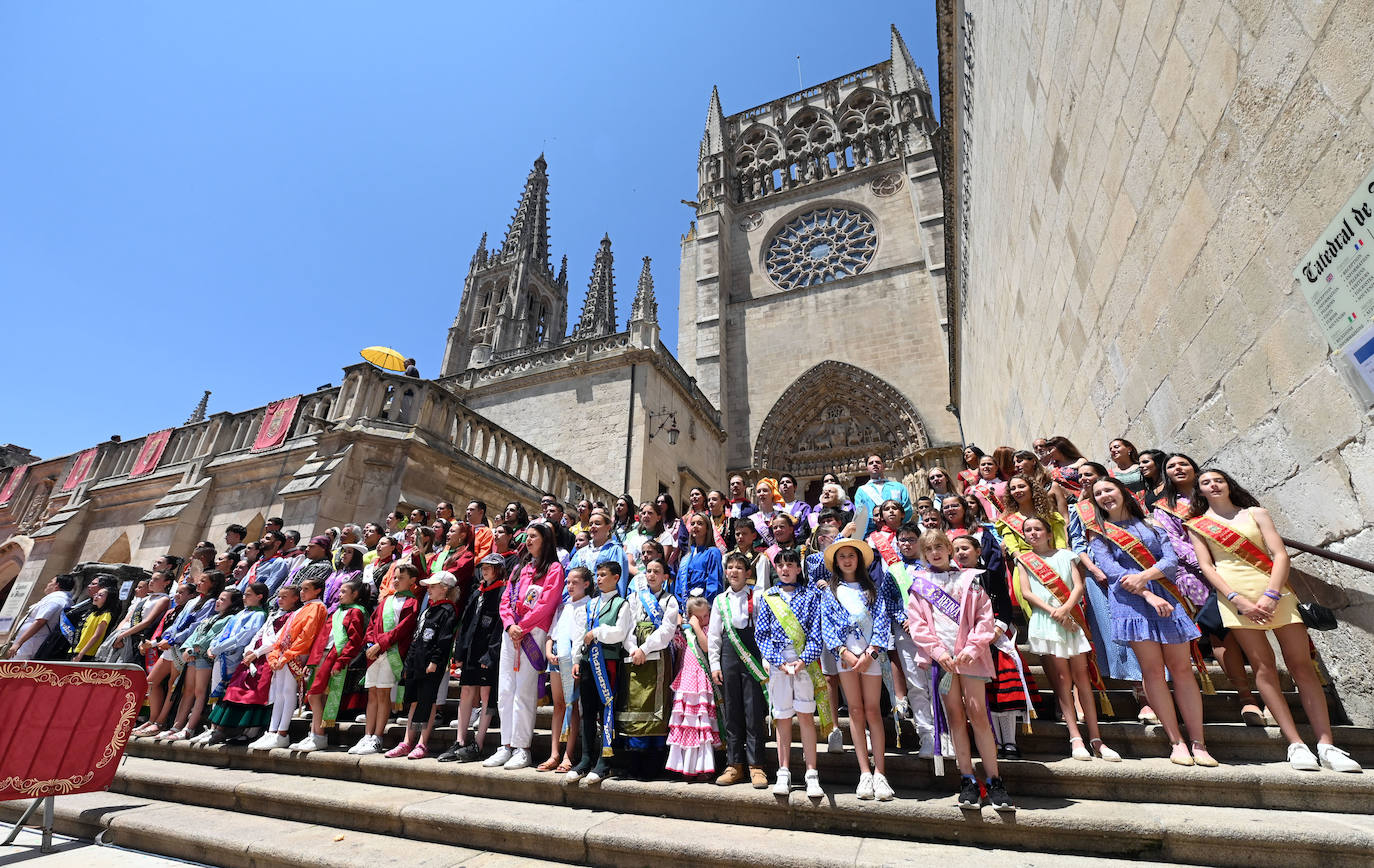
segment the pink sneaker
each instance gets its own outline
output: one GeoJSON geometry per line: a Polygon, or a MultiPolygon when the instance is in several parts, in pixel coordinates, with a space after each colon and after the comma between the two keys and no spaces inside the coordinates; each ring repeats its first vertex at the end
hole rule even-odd
{"type": "Polygon", "coordinates": [[[395,758],[407,755],[412,750],[412,746],[407,742],[403,741],[384,755],[388,758],[395,758]]]}
{"type": "Polygon", "coordinates": [[[426,744],[420,743],[406,756],[409,760],[421,760],[429,756],[426,744]]]}

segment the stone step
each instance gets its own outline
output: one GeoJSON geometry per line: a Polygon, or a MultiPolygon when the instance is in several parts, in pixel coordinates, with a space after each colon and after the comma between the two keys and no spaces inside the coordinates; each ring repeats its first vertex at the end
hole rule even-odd
{"type": "MultiPolygon", "coordinates": [[[[1071,799],[1088,798],[1126,802],[1144,802],[1300,811],[1315,810],[1355,814],[1374,814],[1374,774],[1347,774],[1294,771],[1285,763],[1224,764],[1216,769],[1178,767],[1161,756],[1110,763],[1095,759],[1087,763],[1059,755],[1029,755],[1023,760],[1001,760],[1001,771],[1013,795],[1071,799]]],[[[262,753],[234,747],[194,748],[182,743],[167,744],[138,739],[129,746],[130,755],[166,760],[267,771],[290,769],[292,773],[334,776],[339,770],[332,759],[339,751],[329,750],[305,754],[286,752],[262,753]]],[[[894,785],[932,798],[956,793],[959,779],[953,758],[946,759],[946,774],[937,777],[932,761],[905,753],[886,755],[888,778],[894,785]]],[[[838,790],[853,790],[859,774],[852,751],[832,755],[821,750],[817,764],[823,785],[838,790]]],[[[401,762],[405,769],[433,768],[462,774],[478,763],[401,762]]],[[[548,756],[547,732],[537,733],[533,754],[537,762],[548,756]]],[[[790,765],[798,781],[805,763],[800,746],[794,745],[790,765]]],[[[765,766],[771,776],[776,769],[775,748],[770,744],[765,766]]],[[[388,732],[388,745],[400,739],[399,726],[388,732]]],[[[491,737],[485,756],[496,749],[498,738],[491,737]]],[[[677,776],[664,772],[659,779],[677,781],[677,776]]],[[[717,753],[717,768],[723,768],[724,754],[717,753]]],[[[562,777],[548,772],[539,776],[557,780],[562,777]]]]}
{"type": "Polygon", "coordinates": [[[131,756],[121,768],[114,787],[132,799],[151,793],[186,804],[297,821],[323,816],[366,832],[429,841],[453,841],[484,850],[610,865],[640,865],[689,857],[693,864],[732,866],[798,862],[820,865],[941,860],[953,864],[1042,864],[1024,852],[996,855],[982,848],[1041,849],[1097,860],[1127,858],[1254,868],[1299,864],[1368,865],[1374,858],[1374,816],[1308,811],[1297,824],[1284,813],[1256,809],[1019,796],[1016,815],[962,813],[948,794],[932,798],[904,790],[890,803],[861,802],[848,792],[833,793],[813,805],[798,789],[785,799],[743,786],[609,780],[594,788],[530,769],[511,772],[468,764],[449,764],[327,752],[295,757],[283,749],[252,760],[271,764],[272,772],[232,766],[238,750],[204,749],[231,767],[215,768],[131,756]],[[919,842],[972,845],[927,850],[919,842]]]}
{"type": "MultiPolygon", "coordinates": [[[[278,818],[253,810],[232,814],[200,800],[181,800],[173,788],[151,797],[134,795],[116,790],[60,796],[54,800],[54,826],[59,833],[89,840],[104,832],[102,841],[117,846],[223,868],[316,868],[324,864],[336,868],[447,868],[460,864],[474,868],[514,868],[527,865],[566,866],[568,862],[538,861],[428,840],[401,841],[386,835],[367,833],[324,813],[314,813],[298,821],[278,818]],[[332,822],[318,822],[328,816],[332,822]]],[[[26,802],[0,802],[0,817],[16,821],[26,802]]],[[[87,856],[85,865],[116,865],[103,853],[87,856]]],[[[214,778],[206,778],[207,787],[214,789],[214,778]]]]}

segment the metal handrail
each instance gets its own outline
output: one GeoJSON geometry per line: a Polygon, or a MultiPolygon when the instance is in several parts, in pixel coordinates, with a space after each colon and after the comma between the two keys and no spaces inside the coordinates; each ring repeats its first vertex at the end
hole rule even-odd
{"type": "Polygon", "coordinates": [[[1374,562],[1331,551],[1290,539],[1284,538],[1283,541],[1286,546],[1302,552],[1360,569],[1367,572],[1374,573],[1374,562]]]}

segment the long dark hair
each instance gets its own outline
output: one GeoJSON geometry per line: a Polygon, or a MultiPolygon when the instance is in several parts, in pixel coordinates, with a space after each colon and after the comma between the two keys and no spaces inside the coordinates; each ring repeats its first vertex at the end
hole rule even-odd
{"type": "Polygon", "coordinates": [[[233,615],[242,611],[244,607],[244,600],[243,595],[236,587],[232,587],[221,593],[226,592],[230,594],[230,604],[229,609],[223,615],[233,615]]]}
{"type": "Polygon", "coordinates": [[[259,607],[265,609],[269,607],[272,595],[272,589],[264,582],[256,581],[250,584],[249,589],[258,595],[260,600],[259,607]]]}
{"type": "MultiPolygon", "coordinates": [[[[1129,488],[1112,476],[1106,476],[1093,483],[1093,489],[1098,484],[1108,483],[1115,487],[1122,500],[1123,506],[1128,514],[1135,519],[1143,521],[1145,517],[1144,510],[1129,488]]],[[[1095,497],[1091,497],[1091,501],[1097,521],[1100,525],[1107,523],[1110,519],[1107,514],[1097,502],[1095,497]]]]}
{"type": "Polygon", "coordinates": [[[528,526],[526,533],[527,540],[530,532],[537,534],[541,539],[541,550],[537,562],[527,548],[520,561],[522,567],[526,564],[534,564],[536,575],[542,580],[550,565],[557,561],[558,555],[553,530],[547,523],[537,522],[528,526]]]}
{"type": "MultiPolygon", "coordinates": [[[[1233,505],[1243,508],[1262,507],[1261,503],[1254,496],[1227,473],[1219,468],[1209,467],[1198,472],[1198,478],[1207,473],[1215,473],[1221,476],[1227,484],[1230,499],[1233,505]]],[[[1209,507],[1206,498],[1199,494],[1190,504],[1190,517],[1196,517],[1205,513],[1209,507]]]]}
{"type": "Polygon", "coordinates": [[[1156,475],[1154,479],[1149,478],[1144,472],[1142,465],[1142,477],[1149,487],[1152,490],[1161,483],[1164,477],[1164,467],[1166,459],[1166,455],[1162,450],[1156,449],[1148,449],[1141,453],[1142,458],[1146,456],[1150,457],[1156,469],[1156,475]]]}
{"type": "Polygon", "coordinates": [[[1168,462],[1175,458],[1182,458],[1192,467],[1195,478],[1193,495],[1196,496],[1196,480],[1202,471],[1196,461],[1186,454],[1176,452],[1167,455],[1165,459],[1160,465],[1161,471],[1164,481],[1164,486],[1162,495],[1167,505],[1171,507],[1175,506],[1177,500],[1182,494],[1173,480],[1164,470],[1168,462]]]}
{"type": "Polygon", "coordinates": [[[1046,440],[1047,445],[1054,448],[1067,459],[1070,463],[1078,461],[1084,457],[1081,452],[1068,438],[1061,436],[1052,436],[1046,440]]]}
{"type": "MultiPolygon", "coordinates": [[[[863,556],[857,548],[851,546],[855,551],[857,563],[854,581],[859,584],[865,595],[867,605],[871,607],[875,602],[877,594],[877,588],[871,574],[872,561],[865,565],[863,556]]],[[[846,581],[839,571],[838,561],[836,558],[836,565],[835,578],[839,581],[846,581]]]]}
{"type": "Polygon", "coordinates": [[[963,457],[963,453],[961,453],[961,460],[964,464],[964,469],[971,469],[976,471],[978,463],[986,453],[981,448],[971,443],[964,446],[963,452],[973,452],[975,456],[974,465],[972,468],[968,467],[967,459],[963,457]]]}
{"type": "Polygon", "coordinates": [[[655,507],[657,511],[657,504],[659,500],[664,501],[665,508],[661,517],[664,526],[669,525],[679,517],[674,500],[670,494],[666,492],[662,492],[655,497],[655,507]]]}

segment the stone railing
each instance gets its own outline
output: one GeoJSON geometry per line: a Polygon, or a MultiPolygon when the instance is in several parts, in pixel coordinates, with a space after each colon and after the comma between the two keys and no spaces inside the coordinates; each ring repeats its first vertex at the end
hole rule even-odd
{"type": "MultiPolygon", "coordinates": [[[[737,132],[751,120],[768,113],[771,109],[790,106],[823,93],[828,83],[792,93],[727,117],[726,122],[731,125],[731,132],[737,132]]],[[[877,76],[891,61],[882,62],[846,75],[834,82],[836,86],[842,88],[877,76]]]]}
{"type": "Polygon", "coordinates": [[[615,495],[505,429],[469,409],[452,392],[433,381],[386,373],[363,363],[348,368],[330,419],[333,424],[348,426],[377,423],[416,428],[537,491],[552,492],[567,502],[585,497],[611,502],[615,495]]]}

